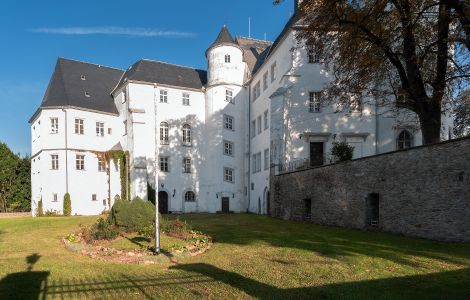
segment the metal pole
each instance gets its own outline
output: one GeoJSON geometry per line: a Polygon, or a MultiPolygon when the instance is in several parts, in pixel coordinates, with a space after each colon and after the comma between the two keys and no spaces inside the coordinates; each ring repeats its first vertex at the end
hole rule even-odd
{"type": "Polygon", "coordinates": [[[154,85],[154,106],[155,128],[155,157],[154,161],[155,161],[154,165],[155,171],[155,206],[156,210],[155,221],[155,254],[159,255],[160,251],[160,227],[159,204],[159,197],[158,193],[159,185],[159,177],[158,154],[158,142],[159,138],[158,133],[157,107],[156,92],[156,85],[154,85]]]}

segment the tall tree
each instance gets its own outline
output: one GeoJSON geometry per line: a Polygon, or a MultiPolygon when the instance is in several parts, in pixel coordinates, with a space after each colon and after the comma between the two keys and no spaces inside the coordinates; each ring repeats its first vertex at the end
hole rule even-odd
{"type": "Polygon", "coordinates": [[[16,172],[18,164],[18,157],[10,150],[6,144],[0,142],[0,212],[6,212],[8,207],[7,202],[10,197],[11,196],[16,179],[16,172]]]}
{"type": "Polygon", "coordinates": [[[454,134],[458,137],[462,137],[470,134],[470,90],[466,90],[466,91],[460,94],[458,98],[457,102],[455,106],[455,115],[454,130],[454,134]]]}
{"type": "Polygon", "coordinates": [[[351,98],[361,98],[365,95],[374,95],[376,99],[383,99],[383,104],[414,111],[418,117],[425,144],[440,142],[442,114],[450,108],[452,96],[457,90],[467,85],[470,78],[470,13],[469,0],[302,0],[299,10],[299,15],[302,24],[298,33],[299,38],[304,39],[332,68],[335,79],[328,88],[326,98],[332,101],[350,102],[351,98]]]}

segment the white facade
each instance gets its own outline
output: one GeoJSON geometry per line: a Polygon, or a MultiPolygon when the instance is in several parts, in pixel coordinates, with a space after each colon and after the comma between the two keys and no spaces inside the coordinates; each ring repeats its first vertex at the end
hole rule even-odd
{"type": "MultiPolygon", "coordinates": [[[[148,200],[148,184],[158,190],[163,212],[215,212],[222,211],[267,213],[269,206],[269,175],[281,165],[298,163],[310,159],[314,150],[321,154],[323,162],[327,164],[333,141],[345,141],[354,146],[354,159],[421,144],[421,134],[414,115],[406,112],[392,113],[377,105],[375,99],[364,99],[362,107],[356,111],[337,112],[337,106],[321,103],[321,93],[332,76],[323,64],[308,58],[308,53],[302,42],[296,40],[293,29],[286,29],[274,46],[264,48],[269,53],[254,71],[245,45],[250,42],[271,45],[265,42],[244,38],[231,42],[231,37],[210,47],[206,54],[208,61],[207,81],[201,88],[185,87],[176,80],[174,84],[125,78],[127,71],[112,93],[118,114],[112,115],[67,107],[67,131],[65,131],[65,112],[60,109],[42,109],[32,122],[32,154],[33,209],[42,196],[44,209],[61,211],[63,195],[67,189],[71,195],[73,214],[97,214],[108,208],[103,200],[120,194],[119,171],[112,168],[109,188],[106,173],[98,172],[98,161],[93,152],[107,151],[118,143],[129,153],[131,198],[137,196],[148,200]],[[84,120],[85,134],[74,134],[74,121],[77,117],[84,120]],[[76,154],[85,153],[85,170],[76,170],[76,154]],[[105,123],[105,137],[96,137],[95,122],[105,123]],[[50,118],[58,118],[59,133],[50,133],[50,118]],[[59,170],[50,170],[52,154],[59,156],[59,170]],[[68,153],[68,175],[62,166],[65,162],[65,153],[68,153]],[[406,129],[406,140],[397,141],[406,129]],[[58,202],[54,202],[54,194],[59,195],[58,202]],[[92,195],[97,195],[97,201],[92,201],[92,195]],[[158,172],[158,185],[155,179],[158,172]]],[[[443,137],[447,138],[446,133],[453,123],[447,115],[443,120],[443,137]]]]}

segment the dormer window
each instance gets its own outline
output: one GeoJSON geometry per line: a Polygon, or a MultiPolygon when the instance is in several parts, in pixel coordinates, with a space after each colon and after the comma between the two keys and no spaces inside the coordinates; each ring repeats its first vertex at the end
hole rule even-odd
{"type": "Polygon", "coordinates": [[[89,92],[85,92],[85,96],[89,98],[90,97],[90,93],[89,92]]]}
{"type": "Polygon", "coordinates": [[[82,81],[86,80],[86,76],[85,75],[81,75],[81,80],[84,80],[82,81]]]}
{"type": "Polygon", "coordinates": [[[228,55],[225,55],[225,63],[230,63],[231,62],[231,58],[230,55],[226,54],[228,55]]]}

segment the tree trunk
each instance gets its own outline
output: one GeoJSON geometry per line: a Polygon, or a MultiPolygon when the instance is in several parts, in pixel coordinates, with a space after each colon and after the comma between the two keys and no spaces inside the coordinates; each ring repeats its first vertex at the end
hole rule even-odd
{"type": "Polygon", "coordinates": [[[440,142],[441,130],[441,110],[433,110],[430,111],[418,113],[421,128],[422,136],[422,141],[423,145],[429,144],[436,143],[440,142]]]}

